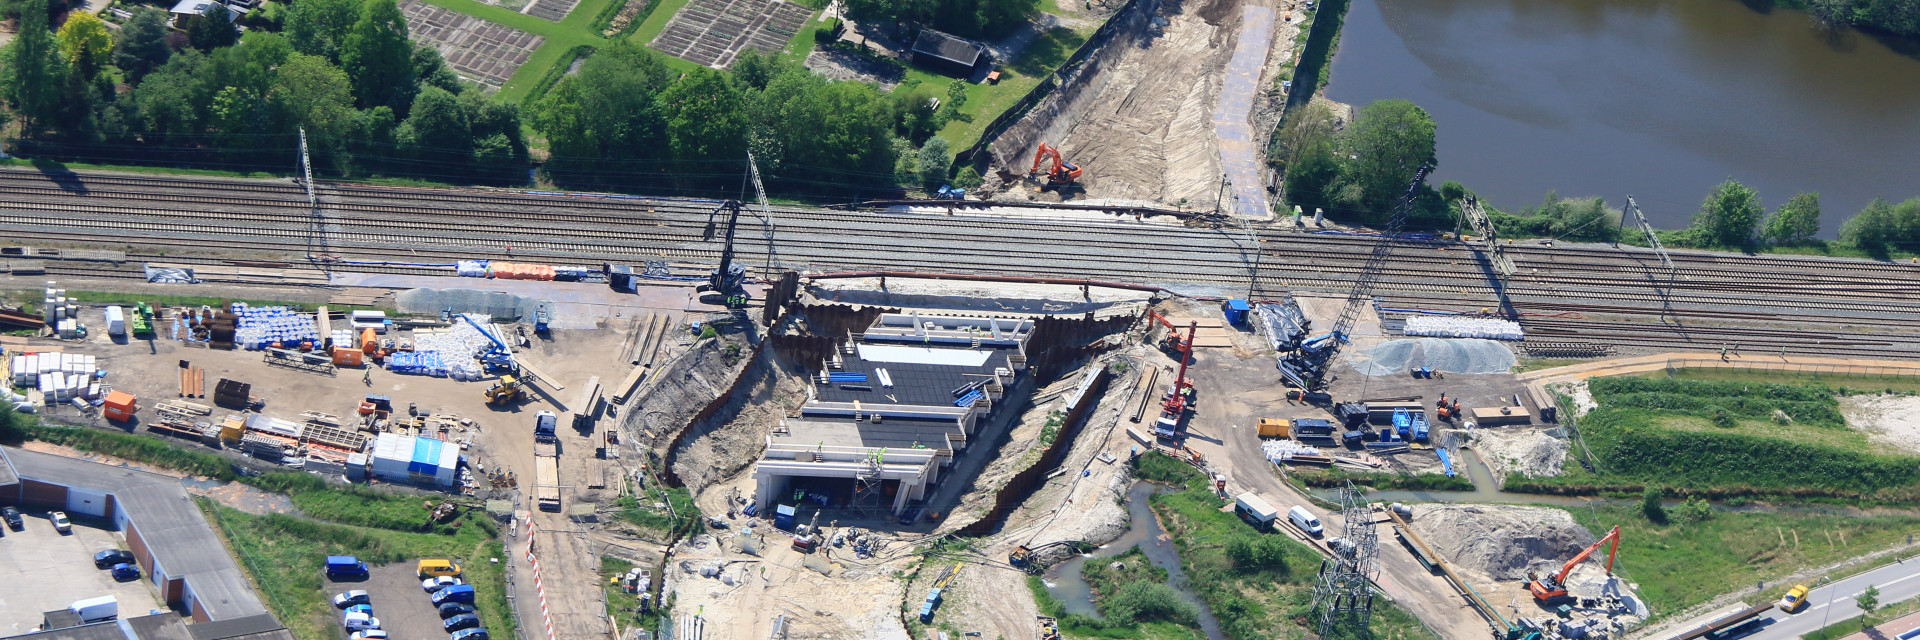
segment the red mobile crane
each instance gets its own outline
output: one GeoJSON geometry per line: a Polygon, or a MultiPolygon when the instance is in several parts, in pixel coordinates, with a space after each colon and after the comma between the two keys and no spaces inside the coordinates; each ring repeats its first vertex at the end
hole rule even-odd
{"type": "Polygon", "coordinates": [[[1611,570],[1618,549],[1620,530],[1619,526],[1615,526],[1610,532],[1568,561],[1558,573],[1550,576],[1540,577],[1530,576],[1529,588],[1535,598],[1543,605],[1550,605],[1568,597],[1564,582],[1571,571],[1604,544],[1612,542],[1606,566],[1608,575],[1612,575],[1611,570]]]}
{"type": "Polygon", "coordinates": [[[1058,149],[1043,141],[1037,149],[1028,175],[1030,179],[1038,173],[1042,162],[1050,157],[1052,161],[1047,177],[1048,181],[1047,188],[1057,188],[1075,184],[1082,173],[1082,168],[1064,160],[1058,149]]]}
{"type": "MultiPolygon", "coordinates": [[[[1197,322],[1190,323],[1188,336],[1180,345],[1175,355],[1180,361],[1180,366],[1169,391],[1163,401],[1163,409],[1154,427],[1156,436],[1164,438],[1176,438],[1180,433],[1186,413],[1193,401],[1196,392],[1192,381],[1185,376],[1191,354],[1194,334],[1197,330],[1197,322]]],[[[1173,341],[1178,339],[1177,333],[1168,340],[1173,341]]]]}
{"type": "MultiPolygon", "coordinates": [[[[1183,354],[1191,354],[1191,335],[1186,342],[1182,342],[1179,335],[1179,328],[1172,324],[1166,316],[1159,314],[1157,310],[1149,309],[1148,320],[1166,326],[1169,332],[1166,338],[1158,343],[1159,347],[1170,356],[1179,357],[1183,354]]],[[[1150,324],[1149,333],[1153,329],[1150,324]]]]}

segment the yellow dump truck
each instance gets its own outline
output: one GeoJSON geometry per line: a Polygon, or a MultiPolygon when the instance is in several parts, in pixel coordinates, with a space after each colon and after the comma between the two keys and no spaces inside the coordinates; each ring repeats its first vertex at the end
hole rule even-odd
{"type": "Polygon", "coordinates": [[[1262,438],[1286,438],[1291,436],[1291,421],[1286,419],[1266,418],[1260,418],[1258,425],[1258,436],[1262,438]]]}

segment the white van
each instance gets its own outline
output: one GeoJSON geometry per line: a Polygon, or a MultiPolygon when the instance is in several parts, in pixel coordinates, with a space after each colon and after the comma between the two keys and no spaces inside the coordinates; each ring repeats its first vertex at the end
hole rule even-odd
{"type": "Polygon", "coordinates": [[[1324,530],[1320,521],[1302,506],[1293,506],[1288,512],[1288,518],[1297,526],[1311,535],[1317,537],[1323,535],[1324,530]]]}
{"type": "Polygon", "coordinates": [[[117,618],[117,599],[113,596],[101,596],[95,598],[85,599],[72,603],[68,609],[77,615],[83,623],[90,623],[113,619],[117,618]]]}

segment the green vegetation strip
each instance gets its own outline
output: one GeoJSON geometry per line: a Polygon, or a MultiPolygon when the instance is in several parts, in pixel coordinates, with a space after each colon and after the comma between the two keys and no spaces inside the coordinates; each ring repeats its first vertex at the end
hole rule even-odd
{"type": "Polygon", "coordinates": [[[1580,420],[1581,433],[1607,472],[1595,473],[1572,467],[1562,477],[1533,479],[1509,478],[1507,490],[1572,494],[1636,492],[1649,485],[1669,487],[1676,493],[1712,497],[1747,496],[1863,500],[1884,503],[1920,502],[1920,458],[1886,454],[1862,432],[1847,427],[1838,407],[1837,391],[1826,386],[1632,377],[1594,378],[1588,386],[1599,406],[1580,420]]]}
{"type": "Polygon", "coordinates": [[[1322,469],[1297,468],[1289,473],[1292,477],[1311,487],[1339,487],[1350,481],[1359,486],[1369,487],[1375,490],[1459,491],[1474,491],[1475,487],[1470,479],[1463,474],[1451,477],[1435,473],[1412,474],[1353,471],[1336,467],[1322,469]]]}
{"type": "MultiPolygon", "coordinates": [[[[1271,637],[1296,637],[1311,612],[1311,588],[1322,559],[1317,552],[1281,534],[1258,532],[1230,512],[1221,511],[1224,501],[1213,494],[1208,480],[1195,469],[1157,452],[1138,457],[1135,477],[1172,484],[1180,490],[1156,494],[1150,503],[1178,548],[1188,583],[1197,590],[1229,636],[1238,640],[1271,637]]],[[[1360,637],[1351,629],[1337,628],[1331,637],[1428,638],[1436,637],[1408,612],[1383,600],[1377,600],[1370,633],[1360,637]]]]}

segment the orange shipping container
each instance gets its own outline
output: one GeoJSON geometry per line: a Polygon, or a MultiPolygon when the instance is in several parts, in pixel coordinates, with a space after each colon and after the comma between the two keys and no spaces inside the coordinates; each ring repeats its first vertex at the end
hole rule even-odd
{"type": "Polygon", "coordinates": [[[336,347],[333,351],[333,364],[340,366],[363,366],[364,362],[363,360],[364,352],[357,350],[349,349],[342,347],[336,347]]]}
{"type": "Polygon", "coordinates": [[[136,397],[131,394],[119,391],[114,391],[109,393],[104,402],[104,415],[111,421],[130,421],[138,410],[136,397]]]}

